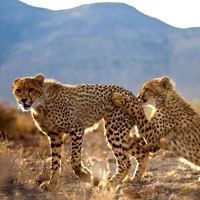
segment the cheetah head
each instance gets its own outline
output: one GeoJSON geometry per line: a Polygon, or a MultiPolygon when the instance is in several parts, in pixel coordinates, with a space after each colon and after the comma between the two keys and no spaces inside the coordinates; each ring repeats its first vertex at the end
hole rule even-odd
{"type": "Polygon", "coordinates": [[[13,90],[13,94],[15,97],[19,105],[22,109],[24,111],[29,111],[33,105],[37,103],[37,102],[40,98],[42,94],[42,90],[44,82],[44,76],[41,74],[39,74],[34,77],[32,77],[18,78],[14,80],[12,90],[13,90]]]}
{"type": "Polygon", "coordinates": [[[138,98],[143,105],[150,105],[154,107],[156,107],[162,103],[165,102],[165,99],[168,93],[173,90],[174,85],[171,80],[167,77],[163,77],[161,78],[155,78],[144,83],[138,96],[138,98]]]}

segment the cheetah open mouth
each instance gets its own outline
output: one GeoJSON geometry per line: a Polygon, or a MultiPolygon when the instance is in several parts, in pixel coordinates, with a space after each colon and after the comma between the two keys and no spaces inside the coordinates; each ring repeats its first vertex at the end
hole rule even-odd
{"type": "Polygon", "coordinates": [[[27,109],[28,109],[32,106],[30,105],[24,104],[24,108],[27,109]]]}
{"type": "Polygon", "coordinates": [[[23,103],[25,104],[19,104],[22,110],[25,111],[29,111],[31,108],[32,104],[27,104],[23,103]]]}

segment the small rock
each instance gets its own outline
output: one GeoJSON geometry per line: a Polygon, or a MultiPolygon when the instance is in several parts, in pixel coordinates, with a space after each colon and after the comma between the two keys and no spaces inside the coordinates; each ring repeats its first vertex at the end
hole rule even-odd
{"type": "Polygon", "coordinates": [[[100,182],[98,177],[94,177],[93,180],[93,186],[98,186],[100,182]]]}
{"type": "Polygon", "coordinates": [[[121,191],[122,196],[123,195],[129,199],[138,199],[142,198],[140,194],[139,195],[138,191],[132,188],[127,188],[121,191]]]}

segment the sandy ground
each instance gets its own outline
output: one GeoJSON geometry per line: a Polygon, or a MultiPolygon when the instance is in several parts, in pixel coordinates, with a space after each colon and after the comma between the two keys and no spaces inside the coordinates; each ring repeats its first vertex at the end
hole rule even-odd
{"type": "MultiPolygon", "coordinates": [[[[198,181],[198,177],[200,177],[200,170],[195,169],[182,162],[170,152],[165,151],[161,151],[151,157],[149,161],[148,168],[141,182],[136,184],[120,184],[117,189],[112,191],[100,191],[97,187],[93,187],[89,184],[84,183],[74,176],[70,164],[70,137],[65,137],[62,159],[62,174],[57,187],[55,191],[51,192],[44,192],[40,190],[38,186],[43,180],[48,179],[49,166],[48,149],[48,142],[43,136],[40,141],[32,139],[32,145],[27,145],[28,141],[24,142],[24,146],[27,146],[23,149],[22,158],[24,159],[19,162],[20,167],[29,166],[20,171],[21,175],[15,180],[5,182],[0,188],[0,199],[23,199],[27,200],[52,199],[60,200],[71,199],[82,200],[92,199],[96,199],[100,200],[104,199],[108,200],[112,199],[119,200],[143,199],[162,200],[169,199],[174,200],[178,199],[185,200],[200,200],[200,181],[198,181]]],[[[100,126],[98,130],[86,135],[84,144],[83,157],[84,164],[91,170],[94,176],[101,180],[106,180],[106,176],[111,176],[115,171],[116,166],[114,158],[104,139],[102,126],[100,126]]],[[[132,174],[136,164],[134,159],[132,159],[132,174]]],[[[16,150],[12,146],[13,152],[16,150]]]]}

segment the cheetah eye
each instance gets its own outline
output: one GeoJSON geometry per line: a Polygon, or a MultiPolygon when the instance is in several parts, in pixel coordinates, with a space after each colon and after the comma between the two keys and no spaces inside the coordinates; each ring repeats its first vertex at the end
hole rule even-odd
{"type": "Polygon", "coordinates": [[[145,92],[149,91],[149,88],[145,88],[144,91],[145,92]]]}
{"type": "Polygon", "coordinates": [[[29,88],[29,93],[33,92],[35,90],[33,88],[29,88]]]}
{"type": "Polygon", "coordinates": [[[21,93],[21,89],[16,89],[17,94],[18,93],[21,93]]]}

